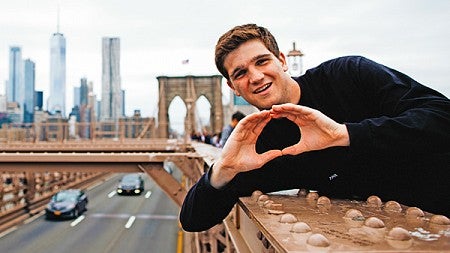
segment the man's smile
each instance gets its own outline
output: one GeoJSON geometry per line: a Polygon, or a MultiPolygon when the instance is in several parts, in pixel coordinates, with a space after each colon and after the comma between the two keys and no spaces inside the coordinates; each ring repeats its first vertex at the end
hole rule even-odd
{"type": "Polygon", "coordinates": [[[273,83],[270,83],[266,84],[263,86],[255,90],[253,93],[256,94],[260,93],[268,89],[272,84],[273,83]]]}

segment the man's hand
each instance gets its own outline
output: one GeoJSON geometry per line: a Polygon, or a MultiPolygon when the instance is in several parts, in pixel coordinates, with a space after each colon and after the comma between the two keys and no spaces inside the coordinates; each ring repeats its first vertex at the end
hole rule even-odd
{"type": "Polygon", "coordinates": [[[214,165],[210,180],[212,186],[216,188],[221,188],[234,178],[235,174],[260,168],[269,161],[277,157],[284,155],[296,155],[304,152],[323,149],[334,146],[349,146],[349,138],[346,126],[338,123],[328,117],[319,111],[308,107],[292,104],[284,104],[280,105],[274,105],[270,111],[262,111],[249,115],[239,122],[227,141],[222,151],[221,156],[214,165]],[[298,143],[282,150],[270,150],[259,155],[256,151],[256,142],[263,129],[272,118],[282,118],[285,117],[297,124],[301,132],[301,137],[298,143]]]}
{"type": "Polygon", "coordinates": [[[247,116],[239,122],[228,139],[222,150],[221,156],[214,165],[210,181],[211,185],[216,188],[220,188],[233,179],[235,175],[241,172],[253,170],[261,167],[270,160],[282,155],[281,150],[270,150],[261,154],[257,154],[255,146],[258,138],[263,129],[270,120],[271,119],[269,111],[262,111],[251,114],[247,116]]]}
{"type": "Polygon", "coordinates": [[[301,137],[299,142],[293,146],[287,147],[282,150],[282,155],[296,155],[304,152],[323,149],[334,146],[349,146],[350,144],[347,128],[344,124],[339,124],[319,111],[308,107],[292,104],[283,104],[281,105],[274,105],[270,112],[272,118],[280,118],[285,117],[297,124],[299,126],[301,133],[301,137]]]}

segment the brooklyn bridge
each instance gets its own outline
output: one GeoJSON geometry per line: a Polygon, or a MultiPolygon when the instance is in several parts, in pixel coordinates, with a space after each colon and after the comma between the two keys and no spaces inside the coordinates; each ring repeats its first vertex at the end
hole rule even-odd
{"type": "Polygon", "coordinates": [[[0,171],[1,175],[0,192],[0,252],[239,252],[279,252],[340,251],[401,252],[450,251],[448,218],[425,212],[416,207],[408,207],[394,201],[381,200],[376,195],[364,201],[330,199],[315,192],[302,189],[273,193],[254,192],[252,196],[241,198],[227,218],[220,224],[207,231],[199,233],[189,233],[182,230],[178,223],[178,211],[188,190],[220,155],[220,148],[190,139],[189,134],[195,127],[195,102],[199,96],[205,96],[211,104],[210,128],[218,132],[224,125],[219,76],[203,77],[159,77],[160,91],[158,119],[137,120],[121,120],[114,122],[75,123],[59,120],[24,126],[6,125],[0,129],[0,171]],[[43,215],[50,199],[58,190],[78,188],[86,192],[89,199],[88,210],[74,220],[55,221],[47,220],[43,215]],[[177,96],[181,97],[187,108],[184,138],[170,138],[168,105],[177,96]],[[131,197],[118,196],[115,191],[120,176],[129,173],[139,173],[145,177],[145,194],[131,197]]]}

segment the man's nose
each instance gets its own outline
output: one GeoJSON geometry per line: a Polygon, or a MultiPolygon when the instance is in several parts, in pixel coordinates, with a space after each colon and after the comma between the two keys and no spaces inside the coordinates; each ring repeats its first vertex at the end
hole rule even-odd
{"type": "Polygon", "coordinates": [[[261,71],[256,68],[249,68],[249,79],[250,83],[258,83],[262,81],[264,77],[264,75],[261,71]]]}

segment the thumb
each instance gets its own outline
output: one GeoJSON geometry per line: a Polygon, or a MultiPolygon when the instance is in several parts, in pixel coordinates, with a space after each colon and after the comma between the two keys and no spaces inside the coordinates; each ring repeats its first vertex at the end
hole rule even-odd
{"type": "Polygon", "coordinates": [[[282,156],[283,154],[281,150],[270,150],[265,152],[260,155],[262,159],[261,159],[263,164],[264,164],[276,158],[277,157],[282,156]]]}
{"type": "Polygon", "coordinates": [[[292,145],[294,146],[290,146],[285,148],[281,151],[282,153],[282,155],[296,155],[301,153],[301,150],[298,149],[297,145],[292,145]]]}

